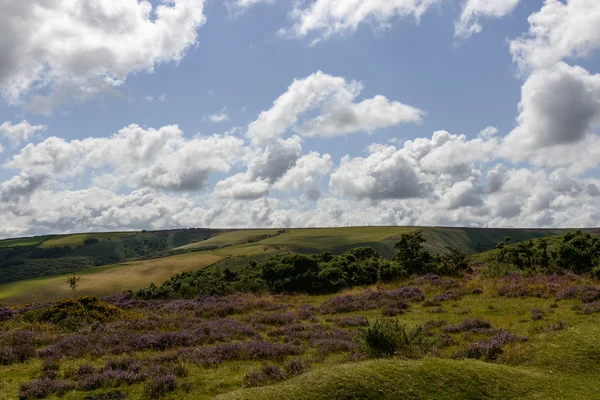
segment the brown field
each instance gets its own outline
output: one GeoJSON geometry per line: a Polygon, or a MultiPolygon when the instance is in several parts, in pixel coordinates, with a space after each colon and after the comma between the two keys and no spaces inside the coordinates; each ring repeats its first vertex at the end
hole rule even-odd
{"type": "MultiPolygon", "coordinates": [[[[195,252],[168,257],[120,264],[86,270],[78,274],[80,277],[78,294],[85,295],[96,295],[100,296],[120,293],[127,290],[136,290],[152,283],[159,284],[167,280],[173,275],[178,273],[196,270],[221,261],[224,257],[213,253],[205,252],[195,252]]],[[[44,302],[72,296],[72,292],[65,283],[66,275],[21,281],[0,285],[0,302],[7,304],[20,304],[26,302],[37,301],[44,302]]]]}

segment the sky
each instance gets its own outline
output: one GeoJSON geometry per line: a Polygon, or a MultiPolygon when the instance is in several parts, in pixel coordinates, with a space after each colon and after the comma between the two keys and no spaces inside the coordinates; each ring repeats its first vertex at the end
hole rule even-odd
{"type": "Polygon", "coordinates": [[[497,227],[594,227],[600,219],[600,4],[597,0],[117,0],[3,0],[0,7],[0,238],[74,232],[202,227],[231,228],[396,225],[497,227]]]}

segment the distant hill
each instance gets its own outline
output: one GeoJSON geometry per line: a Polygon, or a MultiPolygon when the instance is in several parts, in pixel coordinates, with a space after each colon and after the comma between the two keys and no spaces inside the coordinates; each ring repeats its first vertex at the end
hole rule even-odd
{"type": "MultiPolygon", "coordinates": [[[[394,254],[394,245],[400,235],[418,228],[414,227],[347,227],[339,228],[214,230],[197,228],[161,231],[84,233],[67,235],[54,235],[4,240],[0,241],[0,284],[35,278],[66,274],[121,262],[162,257],[192,251],[218,251],[222,257],[241,257],[283,251],[293,251],[307,253],[317,253],[327,250],[338,254],[357,246],[371,246],[384,256],[389,257],[394,254]]],[[[423,227],[422,231],[427,241],[426,247],[432,252],[444,253],[450,246],[471,254],[492,250],[506,236],[510,236],[514,242],[562,234],[567,230],[460,228],[423,227]]]]}

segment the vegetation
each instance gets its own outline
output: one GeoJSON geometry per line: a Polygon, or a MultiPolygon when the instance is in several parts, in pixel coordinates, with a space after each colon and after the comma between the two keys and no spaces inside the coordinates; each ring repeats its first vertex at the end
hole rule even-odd
{"type": "Polygon", "coordinates": [[[384,259],[371,247],[357,247],[337,256],[327,251],[317,255],[310,255],[295,253],[287,253],[274,255],[259,263],[252,261],[245,267],[237,271],[217,268],[178,274],[160,286],[152,285],[137,292],[137,297],[145,299],[172,298],[183,297],[188,298],[199,295],[223,295],[238,292],[304,293],[313,294],[338,292],[343,289],[389,281],[414,274],[435,272],[448,274],[457,273],[468,268],[468,256],[453,248],[445,256],[436,256],[424,250],[425,240],[419,230],[402,234],[396,245],[398,252],[391,260],[384,259]]]}
{"type": "MultiPolygon", "coordinates": [[[[158,270],[174,260],[191,268],[160,285],[102,298],[85,295],[85,287],[90,270],[78,273],[78,298],[0,308],[0,390],[0,398],[122,399],[133,398],[198,399],[283,399],[414,398],[457,399],[467,398],[528,399],[592,398],[599,391],[600,351],[596,345],[600,329],[600,285],[594,278],[598,269],[597,237],[572,231],[562,236],[513,244],[513,238],[506,238],[498,248],[485,255],[491,261],[474,263],[461,250],[449,248],[439,253],[429,249],[426,230],[409,230],[394,238],[395,254],[382,254],[371,246],[358,246],[341,252],[295,253],[284,252],[208,266],[195,272],[192,264],[204,256],[218,262],[222,257],[209,251],[182,254],[105,269],[118,272],[133,268],[139,282],[145,267],[158,270]],[[503,274],[490,274],[491,267],[505,270],[503,274]]],[[[70,290],[63,275],[56,282],[67,298],[70,290]]],[[[281,238],[285,232],[266,240],[281,238]]],[[[82,247],[99,246],[103,241],[82,247]]]]}

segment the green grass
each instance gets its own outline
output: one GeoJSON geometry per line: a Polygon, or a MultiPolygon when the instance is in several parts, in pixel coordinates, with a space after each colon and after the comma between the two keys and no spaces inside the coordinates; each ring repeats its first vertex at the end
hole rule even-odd
{"type": "MultiPolygon", "coordinates": [[[[196,252],[156,259],[137,261],[88,269],[77,273],[80,278],[78,293],[82,295],[96,295],[101,296],[121,293],[127,290],[136,290],[154,283],[159,284],[167,280],[173,275],[178,273],[196,270],[220,261],[224,258],[216,254],[205,252],[196,252]]],[[[19,281],[0,285],[0,303],[7,304],[21,304],[27,302],[48,302],[72,296],[72,292],[66,284],[66,279],[70,274],[19,281]]]]}
{"type": "Polygon", "coordinates": [[[320,228],[290,229],[280,235],[263,240],[259,243],[269,246],[277,246],[303,249],[314,249],[319,251],[330,250],[351,245],[352,246],[368,243],[379,242],[389,238],[413,231],[415,227],[345,227],[343,228],[320,228]]]}
{"type": "Polygon", "coordinates": [[[322,367],[284,383],[273,386],[241,390],[216,397],[216,400],[274,400],[295,399],[299,400],[375,399],[435,399],[439,400],[462,399],[563,399],[574,398],[593,399],[600,389],[597,379],[590,379],[583,382],[578,379],[567,376],[559,376],[531,369],[519,368],[468,360],[461,361],[438,359],[424,359],[419,361],[379,360],[348,364],[322,367]]]}
{"type": "MultiPolygon", "coordinates": [[[[464,333],[452,335],[459,344],[440,350],[439,357],[416,360],[389,359],[347,363],[342,355],[334,355],[324,360],[314,361],[308,373],[276,385],[250,389],[242,389],[244,374],[259,368],[263,363],[259,361],[227,362],[217,368],[205,368],[189,364],[190,375],[179,380],[192,384],[192,390],[186,393],[181,386],[165,399],[211,399],[226,400],[249,399],[255,400],[280,399],[433,399],[447,400],[463,399],[597,399],[600,392],[600,347],[596,344],[600,333],[600,314],[578,315],[572,308],[576,300],[560,301],[557,308],[550,308],[554,298],[506,298],[496,296],[497,280],[478,276],[465,282],[462,299],[443,303],[444,314],[434,314],[420,303],[412,305],[398,320],[410,327],[431,320],[445,320],[447,324],[456,324],[469,317],[489,320],[493,328],[504,328],[516,334],[529,336],[529,341],[507,345],[497,361],[493,363],[469,360],[454,360],[449,358],[452,353],[478,337],[466,338],[464,333]],[[534,328],[564,320],[568,327],[562,331],[535,333],[534,328]],[[544,310],[546,314],[541,321],[533,321],[529,317],[533,308],[544,310]],[[483,295],[471,295],[471,287],[483,288],[483,295]],[[469,310],[467,315],[457,315],[455,310],[469,310]]],[[[34,360],[26,363],[0,367],[0,399],[16,398],[20,382],[35,379],[41,369],[41,360],[34,360]]],[[[318,296],[299,295],[277,296],[264,295],[264,301],[293,305],[307,304],[320,305],[334,294],[318,296]]],[[[177,319],[177,315],[164,315],[149,308],[125,310],[126,318],[177,319]]],[[[101,366],[111,354],[99,359],[87,357],[61,361],[61,369],[86,363],[101,366]]],[[[144,384],[116,387],[129,398],[141,398],[144,384]]],[[[59,398],[70,400],[81,399],[85,395],[109,392],[116,389],[108,388],[90,392],[70,392],[59,398]]],[[[381,309],[339,315],[364,315],[371,321],[381,317],[381,309]]],[[[444,290],[425,286],[427,297],[444,290]]],[[[406,280],[383,286],[387,288],[410,284],[406,280]]],[[[142,358],[159,353],[147,351],[133,355],[142,358]]],[[[7,325],[5,329],[30,329],[19,324],[7,325]]],[[[360,292],[365,288],[356,288],[336,295],[360,292]]],[[[235,320],[247,321],[247,315],[234,315],[235,320]]],[[[326,324],[327,316],[319,315],[319,322],[326,324]]],[[[31,329],[50,329],[38,324],[31,329]]],[[[312,353],[302,356],[306,360],[311,361],[312,353]]]]}
{"type": "Polygon", "coordinates": [[[63,247],[67,246],[72,247],[83,246],[86,239],[90,238],[94,238],[100,241],[112,240],[134,235],[137,233],[135,232],[107,232],[103,233],[87,233],[55,236],[52,238],[43,242],[40,246],[42,248],[48,248],[63,247]]]}
{"type": "Polygon", "coordinates": [[[36,237],[21,238],[0,240],[0,248],[8,248],[26,246],[35,246],[54,236],[38,236],[36,237]]]}
{"type": "Polygon", "coordinates": [[[203,241],[190,244],[173,249],[176,250],[186,250],[210,247],[216,246],[217,247],[222,247],[248,243],[251,241],[258,241],[267,237],[275,235],[278,233],[278,229],[259,230],[261,229],[249,229],[247,230],[239,230],[220,234],[203,241]]]}

